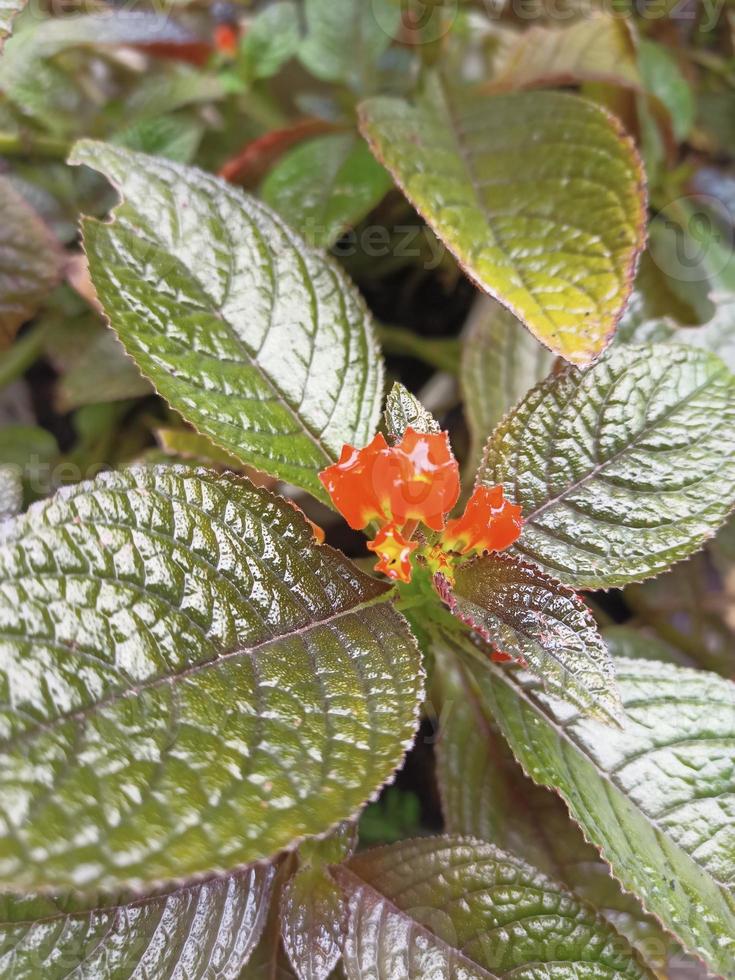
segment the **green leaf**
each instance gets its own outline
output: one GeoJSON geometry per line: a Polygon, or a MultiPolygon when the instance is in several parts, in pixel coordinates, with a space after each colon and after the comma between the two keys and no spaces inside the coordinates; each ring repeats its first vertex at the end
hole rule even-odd
{"type": "Polygon", "coordinates": [[[592,81],[639,89],[641,84],[636,57],[636,50],[629,21],[604,12],[592,12],[574,23],[560,27],[535,26],[522,32],[515,42],[502,51],[497,67],[497,71],[490,84],[493,90],[528,88],[538,86],[566,85],[592,81]]]}
{"type": "Polygon", "coordinates": [[[392,774],[412,738],[422,683],[419,655],[403,618],[393,610],[389,587],[363,574],[332,548],[316,546],[305,519],[289,504],[240,478],[166,465],[108,474],[72,488],[8,525],[0,555],[3,708],[0,714],[0,879],[15,889],[117,887],[230,869],[271,855],[352,816],[392,774]]]}
{"type": "Polygon", "coordinates": [[[391,442],[396,443],[400,441],[409,426],[419,433],[437,433],[441,431],[440,425],[429,411],[425,409],[419,400],[406,389],[404,385],[399,382],[395,382],[387,397],[384,418],[386,432],[391,442]]]}
{"type": "Polygon", "coordinates": [[[344,951],[345,968],[349,980],[372,977],[394,980],[409,977],[430,977],[434,980],[494,980],[496,976],[541,977],[545,980],[645,978],[651,975],[639,965],[627,943],[605,922],[567,890],[521,860],[490,844],[462,837],[422,838],[366,852],[333,871],[349,898],[350,916],[344,951]]]}
{"type": "Polygon", "coordinates": [[[0,521],[16,515],[23,508],[23,488],[20,471],[17,466],[0,463],[0,521]]]}
{"type": "Polygon", "coordinates": [[[284,886],[280,906],[282,943],[297,976],[302,980],[326,980],[341,957],[342,938],[346,930],[347,912],[345,899],[329,872],[329,865],[341,863],[354,849],[354,825],[344,824],[332,835],[323,840],[303,842],[298,852],[299,868],[284,886]]]}
{"type": "Polygon", "coordinates": [[[238,64],[249,82],[270,78],[276,75],[287,61],[297,53],[300,44],[299,25],[299,12],[296,4],[287,0],[280,0],[262,10],[253,18],[241,43],[238,64]]]}
{"type": "Polygon", "coordinates": [[[58,411],[69,412],[82,406],[139,398],[152,394],[152,389],[135,364],[127,355],[113,331],[106,327],[96,314],[89,312],[75,317],[65,317],[54,323],[46,343],[46,353],[60,375],[56,386],[55,401],[58,411]]]}
{"type": "Polygon", "coordinates": [[[195,117],[182,115],[176,116],[169,115],[152,118],[145,118],[135,121],[116,133],[112,141],[129,149],[163,157],[181,163],[189,163],[195,156],[204,134],[204,127],[201,121],[195,117]]]}
{"type": "Polygon", "coordinates": [[[391,179],[383,167],[379,165],[362,139],[353,133],[333,133],[305,142],[293,149],[278,162],[266,179],[261,190],[262,198],[312,245],[325,248],[332,246],[346,229],[357,224],[380,202],[392,185],[391,179]]]}
{"type": "Polygon", "coordinates": [[[575,593],[533,566],[505,554],[494,554],[459,563],[455,567],[453,587],[444,579],[440,587],[442,596],[454,614],[496,649],[529,666],[548,690],[576,705],[582,712],[606,718],[616,724],[620,723],[621,707],[615,681],[614,668],[593,617],[584,603],[575,593]]]}
{"type": "Polygon", "coordinates": [[[0,176],[0,209],[3,217],[0,229],[0,350],[10,344],[20,326],[35,313],[46,296],[60,280],[62,268],[62,251],[55,238],[45,224],[6,178],[0,176]]]}
{"type": "Polygon", "coordinates": [[[608,344],[629,295],[639,251],[643,247],[645,203],[642,172],[635,150],[614,119],[597,106],[573,95],[548,92],[524,92],[495,96],[456,93],[432,74],[416,107],[395,98],[376,98],[360,106],[361,128],[378,159],[388,168],[411,201],[479,287],[510,309],[547,347],[574,363],[588,363],[608,344]]]}
{"type": "Polygon", "coordinates": [[[106,46],[163,43],[171,45],[186,45],[198,40],[197,34],[171,17],[140,10],[110,10],[106,12],[54,18],[27,20],[23,30],[16,32],[7,44],[0,65],[0,84],[7,98],[16,104],[22,111],[44,123],[53,131],[58,132],[67,126],[71,100],[78,100],[77,83],[71,84],[66,101],[54,104],[59,94],[47,88],[49,82],[65,87],[70,85],[67,76],[47,61],[67,49],[82,46],[102,47],[106,46]]]}
{"type": "Polygon", "coordinates": [[[299,50],[299,59],[314,76],[325,81],[346,83],[357,90],[371,83],[378,60],[392,42],[400,24],[401,6],[389,0],[342,0],[338,5],[331,0],[305,0],[307,34],[299,50]]]}
{"type": "Polygon", "coordinates": [[[306,246],[268,207],[209,174],[100,143],[81,141],[73,152],[72,163],[85,163],[108,176],[123,197],[110,225],[85,218],[83,228],[93,284],[116,332],[144,375],[183,417],[222,448],[264,472],[295,484],[328,501],[316,473],[339,457],[343,443],[366,445],[376,429],[382,394],[382,366],[368,312],[356,290],[333,261],[306,246]]]}
{"type": "Polygon", "coordinates": [[[645,89],[659,100],[669,113],[675,138],[679,143],[687,138],[694,122],[695,112],[694,96],[673,55],[665,46],[649,39],[645,38],[638,41],[638,53],[639,67],[645,89]]]}
{"type": "Polygon", "coordinates": [[[466,328],[463,341],[460,378],[464,399],[465,410],[472,441],[469,468],[474,472],[480,462],[484,445],[488,437],[510,409],[539,381],[546,377],[553,365],[554,357],[528,333],[514,316],[493,300],[483,297],[476,302],[466,328]]]}
{"type": "Polygon", "coordinates": [[[117,905],[90,907],[78,899],[41,897],[27,899],[7,894],[0,901],[0,972],[17,980],[61,980],[73,976],[113,978],[138,976],[177,977],[184,963],[187,980],[208,980],[212,977],[237,977],[256,944],[264,924],[275,869],[264,863],[228,877],[180,887],[162,895],[125,901],[117,905]]]}
{"type": "Polygon", "coordinates": [[[526,772],[538,783],[558,790],[588,839],[599,848],[624,888],[638,895],[647,911],[657,917],[686,947],[704,957],[715,971],[729,977],[735,968],[735,854],[732,813],[735,806],[735,685],[714,675],[644,660],[621,660],[615,665],[627,718],[623,730],[615,731],[569,710],[568,705],[543,693],[527,673],[500,671],[490,664],[483,673],[483,693],[489,708],[526,772]]]}
{"type": "Polygon", "coordinates": [[[593,846],[588,844],[556,794],[534,784],[522,771],[483,703],[481,688],[473,675],[476,668],[442,647],[435,649],[434,693],[440,697],[441,719],[436,747],[437,775],[446,832],[486,840],[523,858],[573,891],[577,897],[595,907],[608,922],[623,934],[653,968],[663,971],[671,943],[652,918],[646,915],[635,898],[624,893],[593,846]]]}
{"type": "Polygon", "coordinates": [[[631,585],[625,592],[625,600],[638,617],[655,631],[659,637],[674,646],[688,666],[699,666],[731,679],[735,676],[735,627],[731,615],[732,601],[727,579],[715,566],[709,549],[676,566],[664,575],[638,585],[631,585]]]}
{"type": "Polygon", "coordinates": [[[408,837],[419,836],[421,829],[421,803],[416,794],[410,791],[404,791],[395,786],[389,786],[376,801],[369,804],[361,814],[359,825],[359,839],[362,846],[381,843],[393,843],[408,837]]]}
{"type": "Polygon", "coordinates": [[[525,527],[515,550],[571,586],[581,589],[618,586],[657,574],[697,549],[724,521],[735,497],[735,379],[715,355],[682,346],[653,345],[645,347],[616,347],[586,372],[571,367],[539,384],[501,424],[488,442],[478,481],[491,485],[505,484],[508,497],[522,505],[525,527]]]}
{"type": "MultiPolygon", "coordinates": [[[[674,648],[657,637],[632,626],[616,625],[602,629],[602,635],[610,654],[614,660],[623,658],[652,660],[661,662],[678,664],[682,666],[695,666],[694,662],[681,654],[674,648]]],[[[661,579],[651,581],[661,581],[661,579]]]]}
{"type": "Polygon", "coordinates": [[[0,50],[1,52],[5,39],[11,34],[13,20],[25,6],[26,0],[0,0],[0,50]]]}

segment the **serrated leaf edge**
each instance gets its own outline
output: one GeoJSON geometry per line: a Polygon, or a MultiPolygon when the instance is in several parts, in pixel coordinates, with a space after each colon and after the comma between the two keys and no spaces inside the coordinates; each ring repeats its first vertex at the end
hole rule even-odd
{"type": "MultiPolygon", "coordinates": [[[[568,94],[568,98],[580,100],[592,106],[606,118],[622,145],[626,148],[635,173],[639,207],[634,224],[638,237],[631,259],[623,274],[623,296],[618,309],[613,316],[611,325],[604,337],[601,348],[590,355],[573,358],[555,349],[544,339],[532,330],[516,307],[488,283],[476,276],[455,248],[437,232],[435,233],[443,245],[451,254],[470,281],[483,293],[487,294],[515,316],[524,329],[528,330],[538,342],[558,357],[577,367],[591,366],[599,359],[610,344],[630,299],[640,259],[647,242],[647,220],[648,202],[647,181],[642,161],[632,137],[627,133],[618,117],[604,107],[581,96],[568,94]]],[[[369,135],[364,103],[360,103],[357,108],[358,128],[377,160],[391,175],[397,186],[416,211],[433,230],[433,223],[426,209],[409,192],[405,184],[388,164],[376,140],[369,135]]],[[[407,103],[413,109],[417,108],[414,103],[407,103]]]]}

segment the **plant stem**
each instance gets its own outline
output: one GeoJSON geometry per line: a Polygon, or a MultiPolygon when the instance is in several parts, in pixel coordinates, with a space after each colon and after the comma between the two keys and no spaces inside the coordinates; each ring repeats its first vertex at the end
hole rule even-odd
{"type": "Polygon", "coordinates": [[[70,149],[70,145],[68,141],[51,137],[21,133],[4,132],[0,131],[0,155],[13,156],[37,156],[62,160],[66,158],[70,149]]]}
{"type": "Polygon", "coordinates": [[[0,388],[3,388],[24,374],[27,369],[31,366],[42,352],[49,326],[49,320],[42,320],[32,327],[22,336],[6,351],[0,354],[0,388]]]}

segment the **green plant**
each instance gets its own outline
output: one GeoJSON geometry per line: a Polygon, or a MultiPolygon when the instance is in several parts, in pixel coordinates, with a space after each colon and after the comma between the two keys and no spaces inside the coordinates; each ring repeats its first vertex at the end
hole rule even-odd
{"type": "MultiPolygon", "coordinates": [[[[663,976],[677,957],[696,956],[718,975],[735,977],[735,699],[730,609],[735,446],[731,177],[702,159],[719,139],[705,122],[706,95],[735,96],[719,33],[700,20],[680,67],[645,17],[594,10],[559,27],[548,11],[527,31],[511,9],[498,21],[481,4],[307,1],[266,3],[223,24],[206,4],[169,14],[91,9],[56,17],[21,11],[0,61],[3,224],[0,228],[0,372],[7,413],[20,384],[42,392],[52,376],[54,406],[39,420],[29,408],[0,430],[0,973],[12,977],[125,977],[636,978],[663,976]],[[447,298],[439,316],[468,323],[439,335],[407,323],[401,293],[428,318],[434,288],[447,298]]],[[[10,34],[13,9],[0,10],[0,34],[10,34]]]]}

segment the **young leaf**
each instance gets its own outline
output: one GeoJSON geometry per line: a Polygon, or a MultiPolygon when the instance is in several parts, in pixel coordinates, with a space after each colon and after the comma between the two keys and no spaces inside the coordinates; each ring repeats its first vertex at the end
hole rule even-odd
{"type": "Polygon", "coordinates": [[[60,279],[64,255],[57,241],[42,220],[6,178],[0,176],[0,211],[3,217],[0,229],[0,350],[10,345],[19,327],[35,313],[43,300],[60,279]]]}
{"type": "Polygon", "coordinates": [[[371,977],[430,977],[435,980],[493,980],[499,976],[542,976],[551,980],[564,980],[570,976],[640,980],[652,976],[637,961],[630,947],[608,924],[561,886],[518,858],[492,845],[466,837],[423,838],[365,852],[333,872],[349,898],[350,915],[343,962],[349,980],[371,977]]]}
{"type": "Polygon", "coordinates": [[[633,146],[614,119],[599,107],[573,95],[548,92],[523,92],[491,97],[459,94],[432,75],[417,106],[392,98],[373,98],[360,106],[361,128],[377,157],[392,173],[408,197],[478,285],[512,311],[548,348],[574,363],[589,363],[608,345],[628,297],[644,235],[645,198],[641,166],[633,146]]]}
{"type": "Polygon", "coordinates": [[[537,782],[559,791],[588,839],[598,847],[625,889],[639,896],[646,910],[656,916],[686,947],[704,957],[713,969],[729,977],[735,968],[735,853],[732,815],[735,804],[735,685],[711,674],[644,660],[619,660],[616,667],[626,715],[625,726],[618,732],[570,711],[569,706],[543,693],[529,674],[497,670],[492,664],[482,674],[483,694],[494,717],[526,772],[537,782]]]}
{"type": "Polygon", "coordinates": [[[696,550],[722,524],[735,499],[735,379],[716,355],[682,346],[653,345],[644,347],[615,347],[597,364],[585,371],[569,368],[539,384],[501,424],[488,441],[478,480],[490,485],[505,484],[507,497],[522,505],[525,527],[515,550],[576,589],[618,586],[654,575],[696,550]]]}
{"type": "Polygon", "coordinates": [[[6,894],[0,902],[0,972],[17,980],[63,980],[72,976],[99,977],[181,977],[179,970],[186,963],[186,980],[208,980],[212,977],[236,978],[247,961],[263,929],[275,870],[269,865],[258,865],[224,878],[179,887],[162,895],[89,908],[85,903],[42,896],[27,899],[6,894]]]}
{"type": "Polygon", "coordinates": [[[311,73],[323,81],[342,82],[358,89],[368,84],[374,76],[376,62],[391,43],[400,23],[401,7],[390,0],[342,0],[338,5],[331,0],[305,0],[305,10],[307,33],[299,51],[300,60],[311,73]]]}
{"type": "Polygon", "coordinates": [[[494,647],[529,666],[548,690],[576,705],[582,712],[620,722],[621,709],[612,662],[591,614],[581,599],[557,581],[541,573],[538,568],[504,554],[494,554],[459,563],[454,571],[455,581],[451,588],[445,579],[441,587],[443,597],[454,613],[494,647]]]}
{"type": "Polygon", "coordinates": [[[366,445],[376,428],[382,393],[382,366],[370,318],[360,296],[335,263],[307,246],[268,207],[206,173],[100,143],[81,141],[71,159],[103,172],[121,192],[122,201],[109,225],[85,218],[83,226],[92,279],[99,297],[125,348],[157,389],[190,423],[227,451],[260,470],[299,485],[324,501],[328,500],[316,473],[337,458],[344,443],[366,445]]]}
{"type": "Polygon", "coordinates": [[[387,397],[384,416],[385,426],[389,439],[393,442],[400,442],[408,426],[420,433],[436,433],[441,431],[440,425],[416,397],[409,392],[400,382],[395,382],[387,397]]]}
{"type": "Polygon", "coordinates": [[[233,868],[271,855],[354,815],[391,775],[412,737],[422,683],[418,651],[403,619],[393,609],[388,586],[364,575],[333,549],[315,545],[307,522],[289,504],[240,478],[166,465],[107,474],[62,493],[5,526],[5,541],[0,551],[0,616],[4,638],[1,682],[5,703],[0,714],[0,792],[6,804],[0,818],[0,878],[17,890],[43,887],[110,888],[233,868]]]}
{"type": "Polygon", "coordinates": [[[501,54],[496,73],[487,88],[494,91],[542,86],[566,85],[589,81],[600,82],[637,89],[641,88],[634,41],[629,21],[604,12],[590,13],[574,23],[561,27],[534,26],[520,34],[517,40],[501,54]]]}
{"type": "Polygon", "coordinates": [[[471,469],[476,469],[480,462],[485,441],[509,410],[538,382],[549,374],[554,360],[553,356],[528,333],[511,313],[489,298],[481,297],[474,307],[466,328],[463,341],[460,379],[464,397],[465,410],[472,440],[471,469]]]}
{"type": "Polygon", "coordinates": [[[378,164],[364,141],[354,133],[332,133],[299,145],[280,160],[265,180],[261,190],[262,198],[313,246],[330,248],[343,232],[360,221],[380,202],[392,185],[392,181],[383,167],[378,164]]]}
{"type": "Polygon", "coordinates": [[[437,775],[446,832],[485,840],[518,855],[567,887],[578,897],[600,911],[601,915],[624,935],[654,969],[664,970],[671,943],[653,919],[645,914],[635,898],[623,892],[607,866],[570,819],[567,809],[556,794],[534,784],[523,772],[489,714],[473,672],[483,670],[442,648],[435,649],[434,692],[440,697],[441,725],[436,745],[437,775]]]}
{"type": "Polygon", "coordinates": [[[343,862],[355,848],[355,825],[345,824],[324,840],[305,841],[298,850],[299,868],[284,886],[280,905],[282,942],[299,980],[326,980],[340,959],[343,936],[346,930],[347,909],[344,897],[329,872],[329,865],[343,862]]]}

